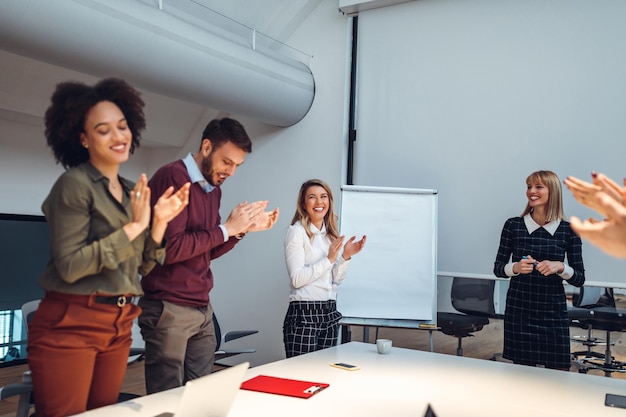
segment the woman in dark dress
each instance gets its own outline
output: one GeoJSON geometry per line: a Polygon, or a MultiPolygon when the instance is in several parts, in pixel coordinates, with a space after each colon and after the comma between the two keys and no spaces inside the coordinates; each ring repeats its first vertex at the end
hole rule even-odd
{"type": "Polygon", "coordinates": [[[521,216],[508,219],[505,223],[501,235],[500,244],[494,266],[494,275],[511,279],[507,295],[504,324],[504,348],[503,357],[516,363],[533,366],[540,365],[553,369],[568,370],[570,366],[570,349],[569,326],[563,281],[580,288],[585,282],[581,240],[572,230],[569,223],[564,220],[561,183],[556,174],[550,171],[538,171],[528,175],[526,195],[528,202],[521,216]]]}

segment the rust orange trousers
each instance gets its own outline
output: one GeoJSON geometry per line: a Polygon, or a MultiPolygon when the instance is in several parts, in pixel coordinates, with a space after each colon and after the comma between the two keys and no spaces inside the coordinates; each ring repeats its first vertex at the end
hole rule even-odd
{"type": "Polygon", "coordinates": [[[142,309],[131,303],[121,306],[96,302],[96,296],[73,295],[53,292],[47,292],[34,315],[28,329],[28,361],[34,388],[35,410],[37,417],[64,417],[91,409],[115,403],[118,397],[126,370],[131,341],[132,323],[142,309]]]}

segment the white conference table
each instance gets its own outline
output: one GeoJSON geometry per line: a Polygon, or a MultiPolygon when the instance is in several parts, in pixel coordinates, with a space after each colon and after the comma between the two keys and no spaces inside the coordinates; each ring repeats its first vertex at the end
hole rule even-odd
{"type": "MultiPolygon", "coordinates": [[[[328,416],[337,417],[366,416],[422,417],[429,402],[438,417],[505,416],[509,417],[566,416],[626,416],[626,409],[605,407],[605,393],[626,394],[626,380],[516,365],[506,363],[397,348],[387,355],[379,355],[374,344],[352,342],[329,349],[248,369],[247,378],[262,374],[287,378],[329,383],[330,387],[308,399],[303,399],[243,390],[239,391],[229,417],[256,417],[260,416],[287,417],[313,417],[328,416]],[[361,366],[359,371],[347,371],[328,366],[335,362],[343,362],[361,366]]],[[[175,412],[181,388],[82,413],[82,417],[152,417],[164,412],[175,412]]],[[[212,393],[207,393],[208,402],[212,393]]]]}

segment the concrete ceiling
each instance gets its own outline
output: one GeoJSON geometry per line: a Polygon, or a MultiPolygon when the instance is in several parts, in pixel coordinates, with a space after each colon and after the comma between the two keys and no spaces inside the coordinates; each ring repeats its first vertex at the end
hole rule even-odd
{"type": "MultiPolygon", "coordinates": [[[[91,83],[99,79],[94,75],[82,73],[0,49],[0,119],[32,125],[41,126],[43,135],[43,115],[49,103],[49,98],[56,84],[63,81],[74,80],[91,83]]],[[[288,43],[289,38],[296,28],[300,25],[322,0],[162,0],[163,3],[177,1],[192,1],[277,40],[288,43]]],[[[214,109],[147,91],[143,91],[148,126],[143,139],[142,146],[151,147],[180,147],[190,140],[196,142],[197,138],[189,136],[209,119],[219,114],[220,109],[214,109]]],[[[157,4],[159,0],[134,0],[157,4]]],[[[130,1],[128,0],[99,0],[103,2],[110,1],[130,1]]],[[[0,1],[0,14],[3,7],[0,1]]]]}

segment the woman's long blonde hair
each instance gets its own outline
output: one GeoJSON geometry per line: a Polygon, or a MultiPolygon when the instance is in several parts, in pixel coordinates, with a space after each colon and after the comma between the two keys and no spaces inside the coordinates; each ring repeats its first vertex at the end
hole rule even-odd
{"type": "MultiPolygon", "coordinates": [[[[549,195],[546,213],[546,222],[550,222],[556,220],[565,220],[562,198],[562,190],[561,183],[558,177],[554,172],[546,170],[542,170],[531,173],[526,180],[526,184],[537,183],[541,183],[548,187],[549,195]]],[[[522,217],[531,212],[532,210],[528,202],[521,216],[522,217]]]]}
{"type": "Polygon", "coordinates": [[[310,219],[305,209],[305,197],[309,188],[313,186],[320,186],[325,190],[329,198],[329,207],[324,219],[324,223],[326,230],[326,234],[332,239],[336,239],[339,235],[337,223],[338,217],[335,213],[334,208],[334,200],[332,192],[329,186],[324,181],[317,179],[310,179],[302,184],[299,191],[296,209],[296,211],[291,222],[292,225],[299,221],[300,221],[310,239],[313,240],[313,235],[310,230],[310,219]]]}

